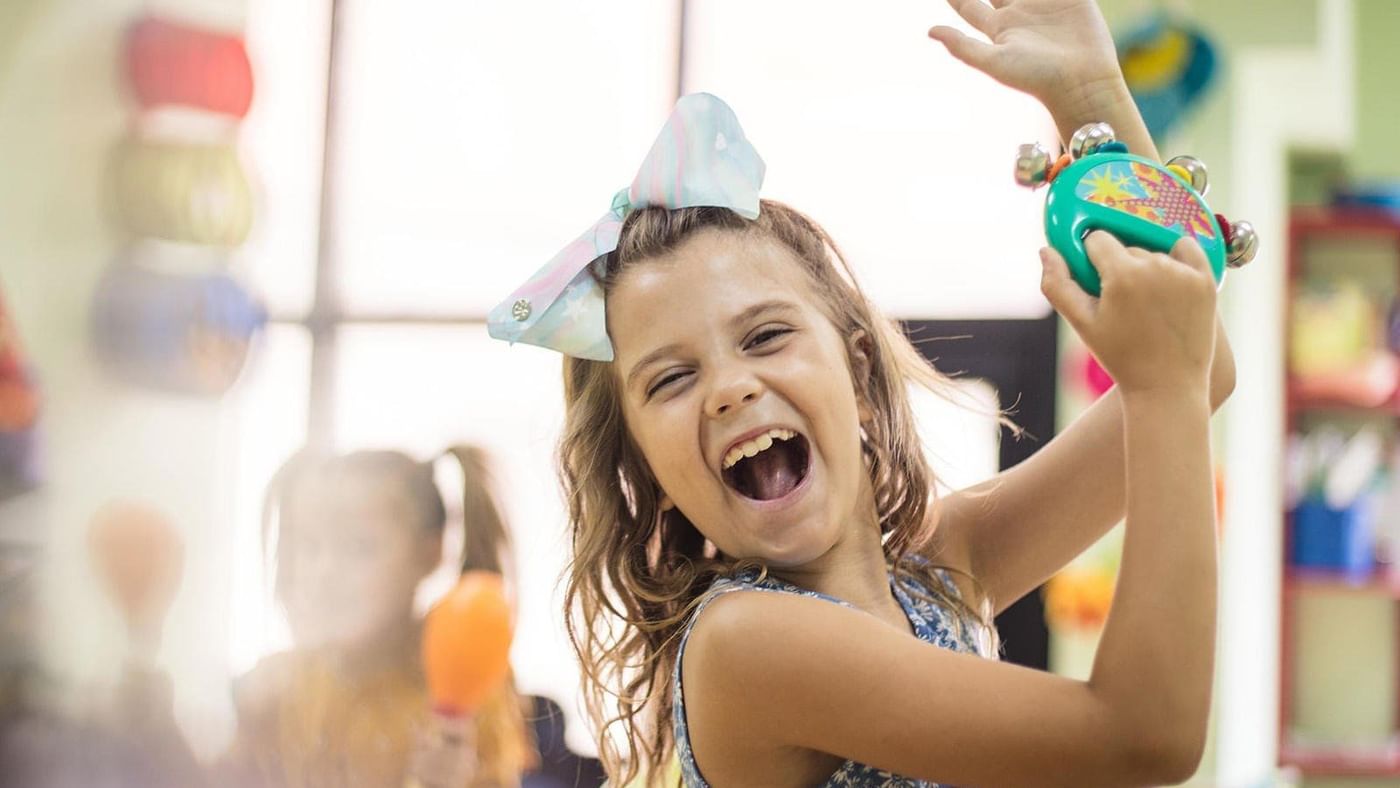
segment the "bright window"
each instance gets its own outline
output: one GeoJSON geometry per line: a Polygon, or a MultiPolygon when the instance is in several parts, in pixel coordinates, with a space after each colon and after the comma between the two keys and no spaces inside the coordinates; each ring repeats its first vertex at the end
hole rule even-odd
{"type": "MultiPolygon", "coordinates": [[[[633,0],[598,2],[336,2],[333,42],[329,1],[310,11],[305,4],[250,0],[249,41],[259,85],[242,143],[263,187],[258,226],[240,258],[277,318],[239,390],[233,432],[240,437],[231,491],[240,528],[234,574],[232,666],[239,671],[286,642],[263,579],[258,516],[265,485],[278,464],[307,439],[342,449],[392,446],[425,459],[453,442],[477,442],[491,452],[515,541],[521,582],[516,671],[522,690],[554,696],[572,713],[578,673],[563,633],[557,580],[566,559],[563,511],[551,457],[562,416],[559,357],[550,352],[488,340],[483,320],[488,309],[608,208],[613,193],[631,179],[683,81],[685,89],[713,91],[732,104],[769,167],[765,195],[789,201],[823,223],[845,247],[865,285],[885,309],[904,317],[1028,317],[1046,313],[1033,263],[1039,241],[1038,198],[1016,190],[1010,176],[1016,144],[1052,134],[1042,110],[949,59],[923,32],[950,12],[913,0],[865,5],[705,0],[687,1],[682,47],[680,3],[633,0]]],[[[942,477],[952,483],[977,481],[995,470],[997,429],[922,397],[915,403],[942,477]]],[[[587,731],[571,724],[571,742],[588,750],[587,731]]]]}

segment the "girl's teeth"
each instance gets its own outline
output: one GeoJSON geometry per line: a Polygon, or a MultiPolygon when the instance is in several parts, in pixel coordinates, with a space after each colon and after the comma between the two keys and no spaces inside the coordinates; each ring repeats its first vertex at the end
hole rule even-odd
{"type": "Polygon", "coordinates": [[[774,440],[789,440],[797,435],[794,431],[775,428],[764,434],[733,448],[725,457],[723,461],[723,466],[726,470],[731,467],[741,459],[751,457],[772,447],[774,440]]]}

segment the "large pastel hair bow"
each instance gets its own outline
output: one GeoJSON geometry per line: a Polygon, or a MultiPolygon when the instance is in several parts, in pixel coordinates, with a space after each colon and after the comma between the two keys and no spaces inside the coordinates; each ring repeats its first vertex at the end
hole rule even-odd
{"type": "Polygon", "coordinates": [[[731,108],[712,94],[698,93],[680,98],[629,187],[616,193],[611,209],[488,314],[488,331],[494,338],[546,347],[574,357],[605,361],[614,360],[613,348],[607,333],[602,289],[592,274],[593,264],[616,249],[623,220],[632,209],[658,206],[670,209],[704,206],[729,208],[749,220],[759,216],[759,190],[766,166],[746,138],[731,108]]]}

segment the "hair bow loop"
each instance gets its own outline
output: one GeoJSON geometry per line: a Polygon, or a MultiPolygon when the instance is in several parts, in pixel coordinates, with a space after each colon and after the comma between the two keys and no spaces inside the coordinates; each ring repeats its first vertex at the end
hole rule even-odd
{"type": "Polygon", "coordinates": [[[594,263],[616,249],[623,220],[632,210],[645,207],[678,208],[708,206],[727,208],[752,221],[759,215],[759,191],[766,167],[744,134],[733,111],[721,100],[711,94],[699,93],[680,98],[629,187],[614,194],[611,209],[488,314],[488,331],[497,339],[543,346],[577,358],[610,361],[615,357],[607,334],[603,292],[591,269],[594,263]]]}

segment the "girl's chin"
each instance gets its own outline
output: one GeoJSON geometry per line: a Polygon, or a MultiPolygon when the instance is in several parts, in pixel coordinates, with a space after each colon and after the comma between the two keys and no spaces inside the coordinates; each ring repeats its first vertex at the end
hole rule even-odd
{"type": "Polygon", "coordinates": [[[755,551],[764,562],[775,568],[798,568],[813,562],[829,552],[838,540],[838,535],[821,514],[816,513],[786,524],[779,529],[766,528],[753,534],[755,551]]]}

